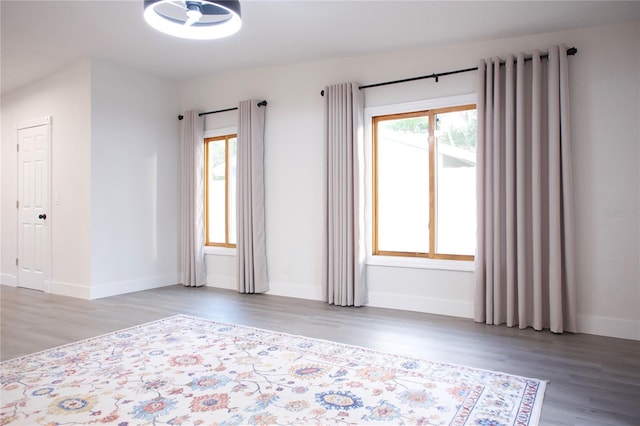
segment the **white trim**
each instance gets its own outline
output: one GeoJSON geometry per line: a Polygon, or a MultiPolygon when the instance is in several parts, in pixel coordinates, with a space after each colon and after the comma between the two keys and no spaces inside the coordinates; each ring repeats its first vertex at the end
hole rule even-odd
{"type": "Polygon", "coordinates": [[[179,281],[177,275],[173,275],[158,276],[126,281],[109,283],[97,285],[69,283],[54,281],[50,281],[50,293],[53,294],[89,300],[107,297],[168,286],[177,285],[179,281]]]}
{"type": "Polygon", "coordinates": [[[370,266],[395,267],[403,268],[426,269],[433,269],[454,271],[473,272],[475,269],[475,265],[474,261],[465,261],[408,257],[384,256],[367,256],[366,264],[370,266]]]}
{"type": "Polygon", "coordinates": [[[237,252],[236,248],[219,247],[213,246],[206,246],[205,245],[204,250],[205,255],[228,256],[236,256],[237,252]]]}
{"type": "Polygon", "coordinates": [[[229,135],[233,134],[237,134],[237,127],[228,127],[224,128],[205,130],[204,133],[204,138],[209,138],[229,135]]]}
{"type": "Polygon", "coordinates": [[[323,291],[320,285],[315,286],[288,282],[277,282],[270,281],[269,284],[270,289],[266,294],[303,299],[324,301],[323,291]]]}
{"type": "Polygon", "coordinates": [[[0,283],[1,285],[5,285],[11,287],[17,287],[17,278],[15,274],[0,273],[0,283]]]}
{"type": "Polygon", "coordinates": [[[233,290],[237,290],[237,281],[236,277],[224,276],[217,276],[211,279],[215,282],[209,282],[209,276],[206,285],[208,287],[224,289],[233,290]]]}
{"type": "Polygon", "coordinates": [[[20,130],[32,127],[35,127],[43,125],[51,124],[52,120],[52,116],[46,116],[41,118],[20,122],[14,122],[14,130],[20,130]]]}
{"type": "Polygon", "coordinates": [[[90,299],[91,288],[89,284],[81,284],[69,283],[54,281],[50,281],[49,286],[49,293],[59,295],[78,298],[87,300],[91,300],[90,299]]]}
{"type": "Polygon", "coordinates": [[[577,322],[578,333],[581,333],[620,338],[640,341],[640,321],[636,320],[631,320],[599,316],[585,315],[578,315],[577,322]]]}
{"type": "Polygon", "coordinates": [[[367,306],[425,313],[466,318],[472,318],[473,314],[473,303],[469,301],[442,299],[413,295],[399,294],[387,292],[376,292],[370,291],[368,295],[369,299],[367,306]]]}
{"type": "Polygon", "coordinates": [[[364,131],[365,149],[365,218],[367,265],[427,269],[434,269],[458,271],[474,271],[474,261],[467,261],[432,259],[406,257],[372,256],[372,230],[373,226],[372,219],[372,175],[371,171],[372,159],[372,119],[376,116],[434,109],[473,104],[477,103],[477,95],[473,93],[448,97],[417,101],[405,103],[367,107],[364,112],[365,127],[364,131]]]}
{"type": "Polygon", "coordinates": [[[114,282],[96,285],[92,285],[90,289],[90,299],[96,299],[145,290],[174,285],[178,284],[179,280],[178,276],[174,274],[143,278],[132,280],[118,282],[114,282]]]}
{"type": "Polygon", "coordinates": [[[449,107],[473,104],[477,104],[477,95],[475,93],[425,100],[396,104],[366,107],[364,112],[365,118],[365,130],[365,138],[368,130],[369,140],[371,135],[371,119],[375,116],[410,112],[428,110],[438,108],[445,108],[449,107]]]}

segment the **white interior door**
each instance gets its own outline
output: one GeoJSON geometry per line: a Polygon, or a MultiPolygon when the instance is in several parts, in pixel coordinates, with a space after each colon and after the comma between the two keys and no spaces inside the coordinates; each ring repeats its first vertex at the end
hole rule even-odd
{"type": "Polygon", "coordinates": [[[48,290],[50,251],[50,235],[49,228],[50,216],[50,167],[51,121],[50,116],[46,118],[16,125],[18,148],[18,245],[17,274],[18,286],[42,291],[48,290]]]}

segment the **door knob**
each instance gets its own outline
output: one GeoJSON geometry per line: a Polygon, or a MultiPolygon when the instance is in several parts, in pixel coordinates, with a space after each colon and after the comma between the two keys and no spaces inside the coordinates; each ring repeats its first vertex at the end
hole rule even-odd
{"type": "Polygon", "coordinates": [[[46,219],[47,215],[46,217],[46,214],[41,214],[37,217],[40,219],[46,219]]]}

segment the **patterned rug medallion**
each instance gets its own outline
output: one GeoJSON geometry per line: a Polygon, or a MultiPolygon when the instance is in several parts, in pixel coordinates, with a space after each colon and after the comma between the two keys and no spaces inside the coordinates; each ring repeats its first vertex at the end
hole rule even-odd
{"type": "Polygon", "coordinates": [[[538,423],[545,386],[543,381],[379,352],[330,342],[179,315],[1,363],[0,424],[31,425],[230,425],[253,424],[261,425],[354,424],[468,425],[534,425],[538,423]]]}

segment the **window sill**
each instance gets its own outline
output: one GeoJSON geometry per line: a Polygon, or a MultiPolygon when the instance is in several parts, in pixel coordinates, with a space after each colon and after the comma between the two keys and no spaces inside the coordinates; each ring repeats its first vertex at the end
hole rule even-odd
{"type": "Polygon", "coordinates": [[[236,256],[236,249],[234,248],[219,247],[209,246],[205,246],[204,251],[205,255],[209,255],[230,256],[236,256]]]}
{"type": "Polygon", "coordinates": [[[470,272],[474,272],[474,261],[464,261],[452,260],[417,258],[389,256],[368,256],[365,263],[369,266],[396,267],[403,268],[444,270],[470,272]]]}

